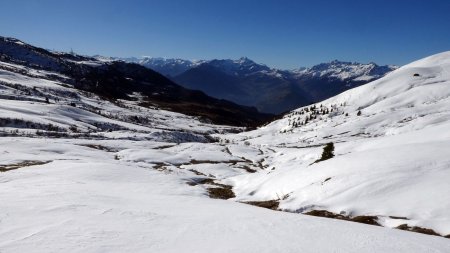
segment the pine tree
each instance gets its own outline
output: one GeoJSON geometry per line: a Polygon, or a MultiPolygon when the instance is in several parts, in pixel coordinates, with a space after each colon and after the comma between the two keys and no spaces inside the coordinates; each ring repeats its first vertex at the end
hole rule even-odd
{"type": "Polygon", "coordinates": [[[327,143],[323,149],[322,155],[320,159],[315,162],[317,162],[324,161],[332,158],[333,156],[334,158],[334,145],[331,141],[330,143],[327,143]]]}

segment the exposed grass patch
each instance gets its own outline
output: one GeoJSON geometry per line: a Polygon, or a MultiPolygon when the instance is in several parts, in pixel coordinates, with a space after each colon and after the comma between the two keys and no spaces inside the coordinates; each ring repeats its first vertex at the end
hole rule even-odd
{"type": "MultiPolygon", "coordinates": [[[[402,224],[395,228],[402,230],[409,231],[413,232],[427,234],[429,235],[442,236],[433,230],[416,226],[411,227],[406,224],[402,224]]],[[[444,237],[446,237],[445,235],[444,237]]]]}
{"type": "Polygon", "coordinates": [[[380,226],[381,225],[377,222],[378,218],[377,216],[358,216],[352,217],[339,214],[338,214],[324,210],[314,210],[304,213],[304,214],[313,216],[329,218],[337,219],[355,222],[367,224],[372,225],[380,226]]]}
{"type": "Polygon", "coordinates": [[[232,186],[222,184],[214,182],[214,179],[210,178],[202,178],[198,179],[191,179],[193,180],[186,183],[191,186],[202,185],[206,184],[214,186],[207,189],[209,197],[211,198],[218,199],[228,199],[236,197],[233,191],[232,190],[232,186]]]}
{"type": "Polygon", "coordinates": [[[258,172],[256,170],[252,169],[247,165],[243,165],[241,168],[250,173],[253,173],[258,172]]]}
{"type": "Polygon", "coordinates": [[[191,159],[189,163],[182,165],[189,165],[206,164],[217,164],[224,163],[231,164],[235,164],[239,162],[240,162],[240,160],[236,160],[222,161],[202,160],[191,159]]]}
{"type": "Polygon", "coordinates": [[[227,185],[222,185],[226,187],[209,188],[207,189],[210,198],[221,199],[227,199],[234,198],[235,196],[234,192],[232,191],[232,187],[227,185]]]}
{"type": "Polygon", "coordinates": [[[190,169],[188,170],[199,176],[207,176],[207,175],[194,169],[190,169]]]}
{"type": "Polygon", "coordinates": [[[380,226],[381,225],[377,222],[378,218],[377,216],[355,216],[357,217],[349,218],[349,222],[350,221],[361,223],[372,225],[380,226]]]}
{"type": "Polygon", "coordinates": [[[243,203],[256,206],[273,210],[278,210],[279,204],[279,200],[270,200],[266,201],[250,201],[240,202],[243,203]]]}
{"type": "Polygon", "coordinates": [[[204,184],[217,184],[213,181],[215,180],[211,178],[195,178],[193,179],[192,180],[192,181],[187,182],[188,185],[193,186],[204,184]]]}
{"type": "Polygon", "coordinates": [[[169,173],[174,172],[166,166],[168,166],[168,165],[164,163],[156,163],[154,167],[152,168],[154,169],[161,172],[169,173]]]}
{"type": "Polygon", "coordinates": [[[6,165],[0,165],[0,172],[4,172],[21,168],[26,167],[46,164],[52,162],[50,161],[24,161],[19,163],[6,165]]]}
{"type": "Polygon", "coordinates": [[[337,219],[346,220],[346,216],[338,214],[324,210],[314,210],[304,213],[303,214],[320,217],[330,218],[337,219]]]}
{"type": "Polygon", "coordinates": [[[408,218],[407,217],[397,216],[388,216],[389,218],[394,219],[399,219],[408,220],[408,218]]]}
{"type": "MultiPolygon", "coordinates": [[[[367,224],[372,225],[381,226],[377,221],[379,217],[375,216],[358,216],[352,217],[334,213],[324,210],[312,210],[303,214],[320,217],[330,218],[349,221],[367,224]]],[[[395,228],[398,229],[413,232],[431,235],[444,237],[446,238],[450,238],[450,235],[443,236],[431,229],[419,227],[415,226],[411,227],[406,224],[402,224],[395,228]]],[[[404,217],[393,216],[389,216],[390,218],[395,219],[403,219],[408,220],[408,218],[404,217]]]]}
{"type": "Polygon", "coordinates": [[[100,145],[90,144],[79,144],[79,146],[82,146],[90,148],[104,151],[109,152],[118,152],[119,150],[104,146],[100,145]]]}

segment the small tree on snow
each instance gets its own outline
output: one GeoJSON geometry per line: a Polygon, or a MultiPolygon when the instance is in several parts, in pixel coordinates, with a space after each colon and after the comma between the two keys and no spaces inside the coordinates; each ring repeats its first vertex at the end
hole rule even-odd
{"type": "Polygon", "coordinates": [[[321,158],[316,161],[316,163],[318,162],[327,160],[332,158],[333,156],[334,158],[334,145],[331,141],[330,143],[327,143],[323,149],[322,155],[321,158]]]}

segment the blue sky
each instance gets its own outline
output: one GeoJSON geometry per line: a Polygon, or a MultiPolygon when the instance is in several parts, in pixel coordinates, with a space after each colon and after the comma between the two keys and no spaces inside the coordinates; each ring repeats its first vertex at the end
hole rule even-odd
{"type": "Polygon", "coordinates": [[[280,0],[276,1],[256,0],[115,0],[0,0],[0,35],[14,37],[44,48],[65,51],[73,50],[78,53],[91,55],[96,54],[125,57],[142,55],[192,59],[237,58],[244,56],[273,67],[288,68],[307,66],[336,59],[350,61],[368,62],[372,61],[381,64],[403,64],[436,53],[450,50],[450,0],[371,0],[332,0],[298,1],[280,0]]]}

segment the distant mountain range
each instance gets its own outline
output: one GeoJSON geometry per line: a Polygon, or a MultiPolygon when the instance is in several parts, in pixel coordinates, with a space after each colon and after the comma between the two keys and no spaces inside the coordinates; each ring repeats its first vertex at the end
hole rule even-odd
{"type": "Polygon", "coordinates": [[[161,73],[186,88],[200,90],[211,96],[232,101],[236,103],[248,106],[254,106],[261,111],[271,113],[280,113],[322,100],[326,99],[347,90],[380,78],[397,68],[397,66],[380,66],[374,63],[365,64],[353,62],[334,61],[313,66],[309,68],[302,68],[291,70],[283,70],[269,67],[263,64],[259,64],[245,57],[235,60],[203,60],[193,61],[181,59],[172,59],[144,57],[140,58],[119,58],[123,61],[137,63],[161,73]]]}

